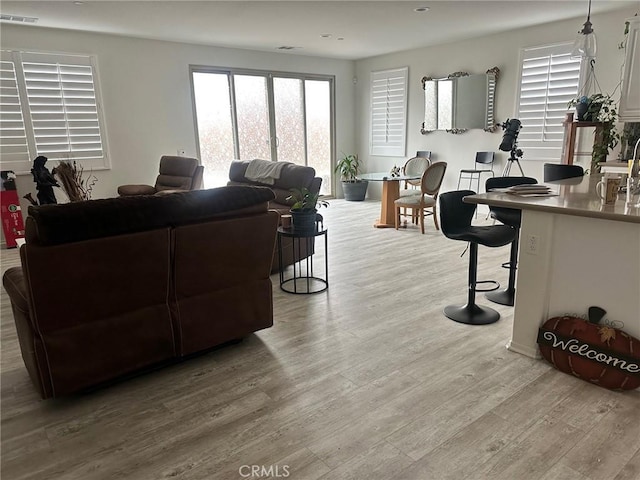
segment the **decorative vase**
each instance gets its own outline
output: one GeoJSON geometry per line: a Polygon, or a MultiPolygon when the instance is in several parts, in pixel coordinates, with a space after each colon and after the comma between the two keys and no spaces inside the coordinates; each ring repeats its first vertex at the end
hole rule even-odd
{"type": "Polygon", "coordinates": [[[317,209],[311,210],[290,210],[292,218],[293,229],[301,231],[312,231],[315,229],[316,221],[317,209]]]}
{"type": "Polygon", "coordinates": [[[576,105],[576,112],[577,120],[580,121],[586,121],[585,116],[588,110],[589,106],[588,104],[584,103],[579,103],[577,104],[576,105]]]}
{"type": "Polygon", "coordinates": [[[342,186],[345,200],[350,201],[363,201],[365,198],[368,185],[368,181],[363,181],[349,182],[343,181],[342,186]]]}

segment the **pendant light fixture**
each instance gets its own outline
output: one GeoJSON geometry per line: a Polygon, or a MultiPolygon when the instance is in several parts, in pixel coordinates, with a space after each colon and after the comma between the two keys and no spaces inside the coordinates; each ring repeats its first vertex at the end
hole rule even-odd
{"type": "Polygon", "coordinates": [[[596,41],[596,37],[592,27],[592,23],[590,21],[591,0],[589,0],[588,7],[588,13],[586,22],[585,22],[582,30],[578,32],[578,35],[575,40],[571,54],[571,58],[595,58],[597,48],[596,41]]]}

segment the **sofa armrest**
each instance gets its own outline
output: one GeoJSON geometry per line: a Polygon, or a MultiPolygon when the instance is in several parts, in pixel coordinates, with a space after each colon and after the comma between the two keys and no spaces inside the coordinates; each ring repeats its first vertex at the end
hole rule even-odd
{"type": "Polygon", "coordinates": [[[53,396],[53,387],[50,380],[49,371],[43,346],[39,336],[33,327],[29,309],[29,301],[27,297],[27,288],[25,276],[21,267],[14,267],[7,270],[3,277],[3,285],[10,298],[21,355],[28,373],[41,398],[48,398],[53,396]]]}
{"type": "Polygon", "coordinates": [[[3,277],[3,285],[9,296],[14,308],[17,308],[20,312],[24,312],[25,315],[28,315],[28,301],[26,293],[26,286],[23,271],[21,267],[13,267],[6,271],[3,277]]]}

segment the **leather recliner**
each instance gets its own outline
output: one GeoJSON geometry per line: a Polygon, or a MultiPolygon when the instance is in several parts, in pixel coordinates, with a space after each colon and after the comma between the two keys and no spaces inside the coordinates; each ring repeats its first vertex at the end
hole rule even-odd
{"type": "Polygon", "coordinates": [[[117,191],[120,196],[127,196],[148,195],[172,193],[178,191],[184,191],[199,190],[203,188],[203,175],[204,167],[200,165],[197,159],[189,157],[175,156],[169,156],[165,155],[160,158],[159,174],[154,186],[138,184],[125,185],[119,186],[117,191]]]}

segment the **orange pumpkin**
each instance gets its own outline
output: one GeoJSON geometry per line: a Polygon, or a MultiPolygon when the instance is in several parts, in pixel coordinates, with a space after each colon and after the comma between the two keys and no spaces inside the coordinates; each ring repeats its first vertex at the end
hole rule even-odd
{"type": "Polygon", "coordinates": [[[542,356],[559,370],[608,389],[619,390],[630,390],[640,387],[640,340],[615,327],[598,324],[605,311],[596,307],[590,307],[589,321],[573,316],[554,317],[546,321],[539,332],[538,341],[542,356]]]}

